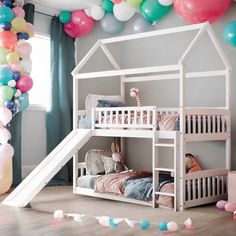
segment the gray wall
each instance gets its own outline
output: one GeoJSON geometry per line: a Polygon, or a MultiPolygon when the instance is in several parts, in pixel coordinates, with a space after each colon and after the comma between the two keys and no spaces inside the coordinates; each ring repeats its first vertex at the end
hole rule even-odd
{"type": "MultiPolygon", "coordinates": [[[[181,54],[193,37],[194,33],[187,33],[178,35],[149,39],[145,41],[137,40],[127,43],[119,43],[116,48],[112,45],[111,50],[123,68],[141,67],[156,65],[175,64],[178,60],[181,54]]],[[[130,87],[135,85],[139,87],[141,95],[144,105],[156,105],[160,107],[169,107],[178,106],[178,101],[179,97],[178,90],[178,81],[159,81],[133,84],[129,84],[126,90],[127,104],[131,105],[135,105],[134,99],[130,98],[128,93],[130,87]]],[[[224,84],[222,78],[205,78],[198,80],[189,80],[187,84],[187,97],[186,104],[189,106],[224,106],[225,102],[224,84]]],[[[232,159],[233,169],[236,169],[235,150],[235,105],[236,92],[234,82],[236,62],[235,49],[231,47],[222,41],[222,32],[223,28],[226,23],[235,19],[236,4],[233,4],[229,12],[216,23],[212,25],[216,34],[222,45],[226,54],[230,61],[233,69],[232,82],[232,159]]],[[[205,142],[203,143],[192,143],[187,146],[187,151],[193,153],[198,156],[204,168],[215,168],[224,165],[225,151],[224,142],[205,142]]],[[[193,51],[193,53],[189,58],[187,64],[192,71],[208,69],[218,69],[223,67],[213,47],[205,36],[193,51]]],[[[150,169],[151,165],[151,141],[142,139],[127,139],[126,145],[128,166],[138,169],[150,169]]],[[[119,85],[116,78],[97,79],[82,81],[79,85],[79,100],[80,108],[84,109],[84,100],[88,92],[100,94],[115,94],[119,92],[119,85]]],[[[99,38],[111,37],[104,33],[98,25],[93,32],[85,37],[78,40],[78,62],[96,41],[99,38]]],[[[181,19],[172,11],[168,16],[155,26],[156,29],[162,29],[172,27],[185,25],[181,19]]],[[[83,71],[93,71],[107,69],[109,64],[105,58],[101,58],[102,53],[97,53],[83,71]]],[[[94,146],[103,148],[109,146],[111,140],[100,143],[100,137],[98,141],[92,141],[80,152],[83,157],[87,149],[94,146]]],[[[132,26],[135,18],[126,23],[125,29],[122,34],[128,34],[132,33],[132,26]]],[[[165,159],[169,158],[168,153],[165,159]]]]}

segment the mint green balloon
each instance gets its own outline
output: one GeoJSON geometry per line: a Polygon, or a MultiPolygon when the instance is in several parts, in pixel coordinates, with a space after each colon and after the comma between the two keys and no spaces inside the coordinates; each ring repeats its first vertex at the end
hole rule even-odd
{"type": "Polygon", "coordinates": [[[113,7],[114,5],[112,1],[110,0],[102,0],[101,4],[103,9],[104,9],[104,11],[109,13],[112,12],[113,12],[113,7]]]}
{"type": "Polygon", "coordinates": [[[7,59],[6,59],[8,52],[4,47],[0,46],[0,63],[1,65],[6,64],[7,64],[7,59]]]}
{"type": "Polygon", "coordinates": [[[0,89],[0,103],[4,103],[4,102],[12,99],[14,94],[14,91],[11,87],[7,86],[1,86],[0,89]]]}
{"type": "Polygon", "coordinates": [[[59,19],[62,24],[66,24],[66,23],[70,22],[71,18],[71,12],[69,11],[61,11],[59,15],[59,19]]]}
{"type": "Polygon", "coordinates": [[[143,0],[143,1],[141,4],[139,9],[144,18],[150,22],[155,22],[161,20],[165,15],[169,13],[171,9],[171,5],[169,6],[164,6],[160,4],[157,0],[143,0]]]}

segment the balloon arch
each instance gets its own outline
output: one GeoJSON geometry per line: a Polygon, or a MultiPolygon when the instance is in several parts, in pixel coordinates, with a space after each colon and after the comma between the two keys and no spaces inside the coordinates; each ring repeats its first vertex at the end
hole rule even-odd
{"type": "Polygon", "coordinates": [[[133,31],[136,33],[147,31],[153,29],[153,25],[163,19],[171,10],[172,6],[177,14],[186,22],[193,24],[208,21],[212,24],[225,14],[229,8],[233,0],[154,0],[101,0],[101,4],[93,6],[89,9],[71,11],[61,11],[59,15],[60,22],[64,25],[64,29],[67,34],[73,38],[78,38],[86,35],[93,30],[96,21],[99,21],[101,28],[107,33],[113,35],[121,33],[124,28],[125,22],[130,20],[137,12],[140,16],[135,19],[133,23],[133,31]]]}

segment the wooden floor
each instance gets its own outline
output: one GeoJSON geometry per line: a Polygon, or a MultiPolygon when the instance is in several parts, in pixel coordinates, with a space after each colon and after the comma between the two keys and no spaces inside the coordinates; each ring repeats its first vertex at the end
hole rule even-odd
{"type": "MultiPolygon", "coordinates": [[[[216,209],[215,205],[211,205],[189,209],[183,212],[174,212],[170,210],[162,209],[153,209],[150,207],[124,203],[76,195],[72,195],[72,187],[48,187],[41,191],[38,195],[31,203],[32,208],[23,208],[21,209],[0,204],[0,236],[31,236],[48,235],[52,236],[56,235],[71,236],[75,235],[78,236],[82,235],[87,236],[103,236],[107,235],[118,236],[152,236],[167,234],[160,231],[157,226],[160,221],[174,221],[178,224],[179,228],[178,232],[172,233],[169,235],[191,235],[208,236],[212,235],[216,236],[221,235],[227,236],[236,235],[236,221],[232,219],[232,214],[216,209]],[[134,228],[130,228],[127,224],[123,223],[114,229],[99,225],[94,216],[105,216],[125,218],[139,222],[142,219],[146,219],[153,223],[149,229],[143,230],[136,224],[134,228]],[[65,218],[61,223],[56,223],[53,216],[54,210],[60,209],[67,213],[72,213],[85,214],[82,223],[76,223],[73,219],[65,218]],[[185,229],[183,223],[189,216],[192,220],[194,225],[194,229],[190,230],[185,229]]],[[[1,195],[0,200],[2,201],[5,196],[1,195]]]]}

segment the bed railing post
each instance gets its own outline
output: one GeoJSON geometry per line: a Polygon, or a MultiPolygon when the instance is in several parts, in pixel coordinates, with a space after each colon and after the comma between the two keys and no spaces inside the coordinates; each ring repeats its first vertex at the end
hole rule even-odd
{"type": "Polygon", "coordinates": [[[93,106],[91,109],[91,128],[94,132],[95,126],[95,109],[93,106]]]}

